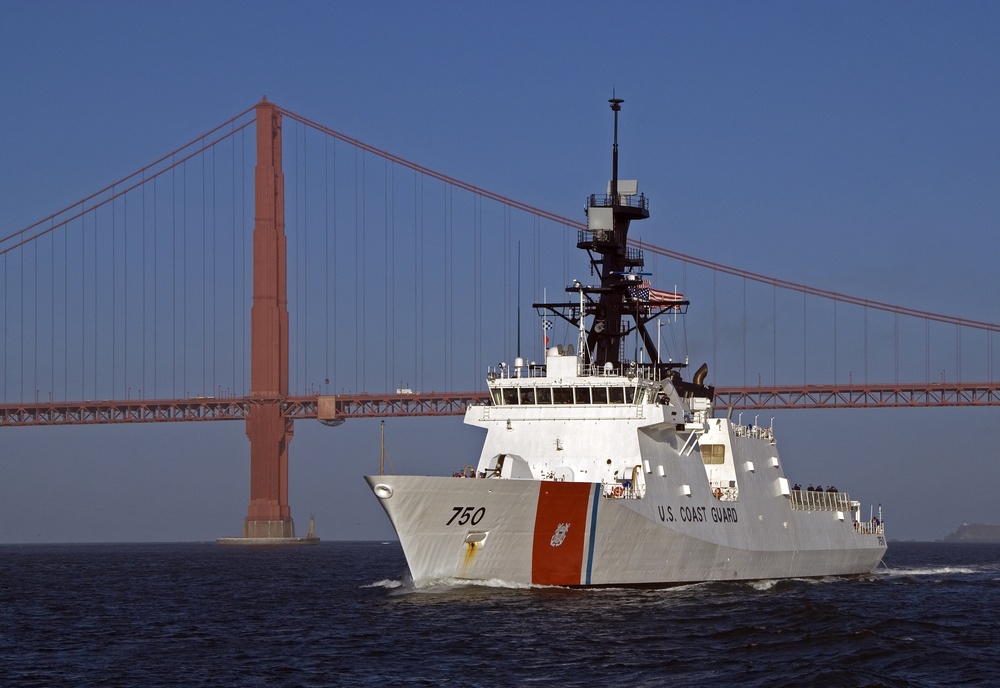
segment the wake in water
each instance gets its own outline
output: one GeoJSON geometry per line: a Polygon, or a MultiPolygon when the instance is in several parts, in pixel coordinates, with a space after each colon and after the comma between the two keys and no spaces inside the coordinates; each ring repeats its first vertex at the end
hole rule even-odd
{"type": "Polygon", "coordinates": [[[369,584],[361,585],[361,589],[383,588],[390,589],[395,589],[402,586],[403,582],[399,580],[384,579],[369,584]]]}
{"type": "Polygon", "coordinates": [[[907,576],[939,576],[962,575],[970,575],[984,572],[986,568],[959,567],[941,566],[939,567],[925,567],[882,569],[876,571],[874,575],[887,578],[907,576]]]}
{"type": "Polygon", "coordinates": [[[447,593],[465,589],[507,589],[514,590],[539,589],[548,587],[511,582],[498,579],[480,580],[469,580],[448,577],[421,582],[418,586],[408,575],[402,579],[385,579],[359,586],[363,589],[381,588],[392,590],[394,594],[436,594],[447,593]]]}

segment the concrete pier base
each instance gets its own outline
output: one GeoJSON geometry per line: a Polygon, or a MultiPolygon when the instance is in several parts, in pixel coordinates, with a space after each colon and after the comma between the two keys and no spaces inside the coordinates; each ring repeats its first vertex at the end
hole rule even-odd
{"type": "Polygon", "coordinates": [[[244,521],[242,537],[246,538],[295,538],[294,525],[294,520],[290,518],[271,520],[259,520],[247,518],[244,521]]]}
{"type": "Polygon", "coordinates": [[[317,545],[321,542],[319,537],[305,537],[221,537],[216,539],[217,545],[236,546],[284,546],[317,545]]]}
{"type": "Polygon", "coordinates": [[[294,522],[291,518],[276,520],[257,520],[245,519],[242,537],[222,537],[216,539],[218,545],[259,546],[315,545],[320,543],[320,539],[315,536],[315,524],[314,519],[311,515],[308,535],[304,537],[296,537],[294,533],[294,522]]]}

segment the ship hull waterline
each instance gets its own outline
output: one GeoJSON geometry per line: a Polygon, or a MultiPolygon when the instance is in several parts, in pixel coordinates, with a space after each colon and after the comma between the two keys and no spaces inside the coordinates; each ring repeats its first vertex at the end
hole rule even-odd
{"type": "Polygon", "coordinates": [[[861,531],[837,512],[793,510],[781,494],[755,505],[721,501],[709,494],[704,497],[670,496],[651,488],[642,499],[617,499],[604,496],[599,483],[386,475],[366,477],[396,531],[415,585],[420,586],[437,580],[492,581],[523,585],[661,587],[707,581],[734,581],[862,575],[871,573],[880,562],[886,546],[883,535],[861,531]]]}

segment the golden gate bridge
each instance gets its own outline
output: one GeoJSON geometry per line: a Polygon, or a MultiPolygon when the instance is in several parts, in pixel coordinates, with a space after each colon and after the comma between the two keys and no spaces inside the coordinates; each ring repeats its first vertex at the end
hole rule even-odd
{"type": "MultiPolygon", "coordinates": [[[[541,348],[543,319],[519,309],[522,285],[534,295],[563,287],[575,278],[566,253],[567,237],[587,225],[456,179],[364,143],[265,100],[128,176],[0,240],[2,391],[0,427],[181,421],[244,420],[251,447],[251,495],[244,537],[269,538],[294,536],[288,501],[288,450],[295,420],[316,419],[332,424],[363,417],[458,415],[470,404],[490,403],[480,381],[489,362],[541,348]]],[[[644,241],[632,245],[652,257],[654,275],[712,305],[664,323],[664,357],[686,358],[688,349],[709,350],[718,407],[742,409],[997,405],[1000,400],[992,369],[992,323],[939,314],[815,288],[690,256],[644,241]],[[690,331],[712,332],[709,346],[689,346],[690,331]]]]}

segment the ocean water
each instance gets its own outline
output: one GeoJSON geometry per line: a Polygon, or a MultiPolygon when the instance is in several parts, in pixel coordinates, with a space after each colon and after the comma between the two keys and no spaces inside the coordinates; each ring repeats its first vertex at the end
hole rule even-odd
{"type": "Polygon", "coordinates": [[[660,590],[523,588],[503,585],[438,585],[418,590],[408,583],[401,549],[394,543],[331,543],[295,549],[247,549],[198,544],[0,546],[0,686],[864,686],[1000,686],[1000,544],[892,543],[881,568],[865,578],[698,584],[660,590]]]}

